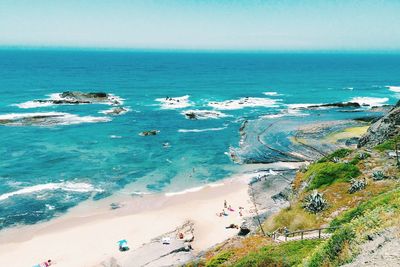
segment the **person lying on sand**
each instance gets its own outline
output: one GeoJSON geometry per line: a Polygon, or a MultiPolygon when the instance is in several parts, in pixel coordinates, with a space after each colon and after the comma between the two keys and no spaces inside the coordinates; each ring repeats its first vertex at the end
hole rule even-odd
{"type": "Polygon", "coordinates": [[[33,266],[34,267],[48,267],[52,265],[52,261],[50,259],[44,262],[33,266]]]}
{"type": "Polygon", "coordinates": [[[230,206],[232,205],[229,205],[228,210],[232,212],[235,210],[230,206]]]}
{"type": "Polygon", "coordinates": [[[224,228],[228,229],[239,229],[239,226],[235,224],[231,224],[228,226],[224,228]]]}

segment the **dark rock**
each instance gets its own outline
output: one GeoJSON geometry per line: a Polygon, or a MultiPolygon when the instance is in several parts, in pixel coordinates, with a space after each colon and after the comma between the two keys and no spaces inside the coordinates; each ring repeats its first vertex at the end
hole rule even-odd
{"type": "MultiPolygon", "coordinates": [[[[339,102],[335,103],[332,103],[316,105],[312,105],[307,107],[308,109],[312,109],[324,107],[331,108],[342,108],[346,107],[353,108],[359,108],[362,106],[358,103],[354,102],[339,102]]],[[[301,109],[303,109],[302,107],[301,109]]]]}
{"type": "Polygon", "coordinates": [[[148,131],[144,131],[139,134],[139,135],[144,136],[153,136],[158,134],[160,132],[157,130],[150,130],[148,131]]]}
{"type": "Polygon", "coordinates": [[[197,117],[195,113],[193,112],[188,112],[184,114],[186,115],[185,116],[189,119],[190,119],[194,120],[198,118],[197,117]]]}
{"type": "Polygon", "coordinates": [[[245,226],[241,226],[239,231],[238,234],[240,236],[245,236],[250,233],[250,229],[245,226]]]}
{"type": "Polygon", "coordinates": [[[368,130],[366,134],[359,139],[358,147],[373,147],[386,141],[396,136],[400,135],[400,100],[394,108],[393,108],[385,115],[380,119],[371,125],[368,130]]]}
{"type": "Polygon", "coordinates": [[[67,91],[62,93],[59,95],[63,98],[71,98],[75,99],[84,98],[107,98],[108,96],[108,94],[103,92],[95,92],[85,93],[79,92],[67,91]]]}

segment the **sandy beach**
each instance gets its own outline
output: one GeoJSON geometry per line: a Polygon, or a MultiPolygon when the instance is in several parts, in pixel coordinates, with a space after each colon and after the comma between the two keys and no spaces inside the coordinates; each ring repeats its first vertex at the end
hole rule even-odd
{"type": "MultiPolygon", "coordinates": [[[[200,252],[237,234],[238,229],[226,229],[225,227],[231,224],[241,225],[245,217],[253,216],[253,204],[249,196],[248,187],[248,181],[257,174],[251,170],[246,173],[234,178],[226,179],[218,183],[206,185],[202,188],[171,194],[162,194],[138,196],[114,196],[96,202],[88,201],[74,208],[68,213],[50,221],[30,226],[25,226],[3,230],[0,234],[0,266],[13,266],[17,267],[30,266],[46,260],[51,259],[56,267],[87,266],[105,266],[101,263],[113,259],[123,266],[136,266],[132,256],[135,250],[151,240],[175,229],[188,221],[192,221],[194,230],[193,253],[200,252]],[[118,251],[117,240],[126,239],[130,248],[126,253],[118,251]],[[220,217],[216,215],[223,210],[225,199],[234,211],[225,210],[228,215],[220,217]],[[111,211],[110,204],[117,201],[121,207],[111,211]],[[239,216],[238,207],[244,207],[243,217],[239,216]]],[[[293,164],[282,164],[270,165],[281,168],[294,168],[293,164]]]]}
{"type": "Polygon", "coordinates": [[[244,216],[248,215],[251,205],[247,191],[247,185],[245,181],[235,180],[226,180],[223,185],[208,186],[196,192],[166,196],[145,196],[124,200],[122,208],[111,211],[109,205],[112,199],[98,201],[95,208],[84,205],[79,206],[67,214],[51,221],[32,226],[28,226],[6,230],[0,234],[0,266],[31,266],[44,260],[51,259],[55,262],[54,266],[95,266],[104,260],[112,257],[123,263],[132,251],[153,238],[174,229],[188,220],[194,221],[194,233],[195,239],[192,245],[195,251],[203,250],[236,234],[238,230],[226,229],[224,227],[232,223],[240,224],[242,219],[238,213],[238,206],[245,207],[244,216]],[[230,203],[236,212],[228,212],[228,216],[219,217],[215,214],[221,212],[225,199],[230,203]],[[117,241],[122,239],[127,240],[131,250],[123,253],[118,251],[117,241]]]}

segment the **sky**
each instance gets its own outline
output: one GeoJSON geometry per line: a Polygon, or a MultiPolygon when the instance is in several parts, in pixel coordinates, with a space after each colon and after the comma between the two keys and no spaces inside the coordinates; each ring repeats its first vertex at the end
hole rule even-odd
{"type": "Polygon", "coordinates": [[[357,50],[400,51],[400,0],[328,0],[324,1],[320,0],[243,1],[233,0],[145,0],[141,1],[115,0],[0,0],[0,46],[7,47],[68,47],[154,49],[223,50],[282,50],[286,51],[299,50],[357,50]]]}

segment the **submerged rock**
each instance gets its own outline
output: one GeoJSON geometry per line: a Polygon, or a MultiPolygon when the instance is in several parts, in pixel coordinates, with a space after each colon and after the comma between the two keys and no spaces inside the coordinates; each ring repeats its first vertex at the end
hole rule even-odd
{"type": "Polygon", "coordinates": [[[139,135],[144,136],[153,136],[158,134],[160,132],[157,130],[151,130],[147,131],[144,131],[140,133],[139,134],[139,135]]]}
{"type": "Polygon", "coordinates": [[[110,115],[121,115],[129,111],[129,109],[122,107],[114,107],[116,108],[112,108],[108,110],[103,111],[99,112],[105,114],[110,115]]]}

